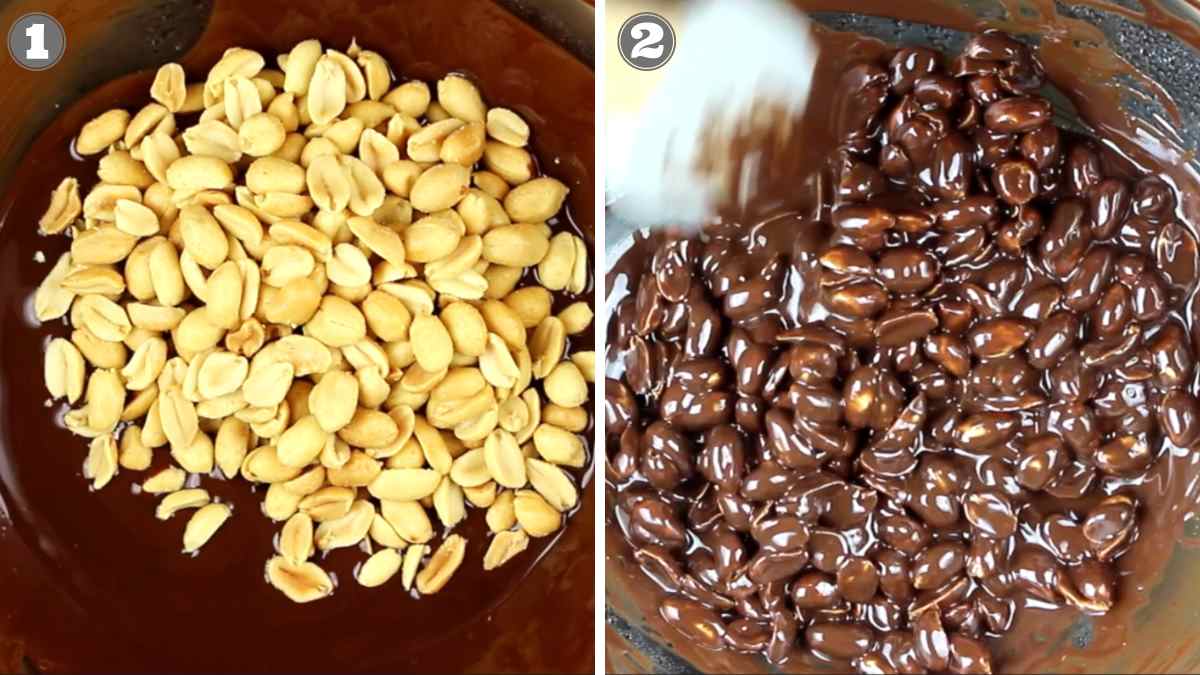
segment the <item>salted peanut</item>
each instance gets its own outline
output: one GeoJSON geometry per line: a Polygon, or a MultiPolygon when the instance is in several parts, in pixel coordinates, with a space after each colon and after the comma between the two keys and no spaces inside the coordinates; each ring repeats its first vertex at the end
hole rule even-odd
{"type": "Polygon", "coordinates": [[[168,345],[162,338],[153,337],[143,342],[133,353],[126,365],[120,372],[125,381],[125,387],[133,391],[140,391],[154,385],[166,362],[168,354],[168,345]]]}
{"type": "MultiPolygon", "coordinates": [[[[105,224],[114,220],[115,215],[114,211],[117,201],[121,199],[128,199],[141,202],[142,197],[139,189],[132,185],[122,185],[102,183],[92,188],[84,198],[82,205],[82,211],[86,220],[95,221],[104,221],[100,223],[92,222],[91,225],[105,224]]],[[[89,231],[90,227],[83,231],[89,231]]]]}
{"type": "Polygon", "coordinates": [[[298,161],[307,140],[302,134],[295,133],[299,127],[299,113],[294,94],[288,93],[283,93],[272,99],[265,112],[278,121],[285,134],[283,141],[273,154],[282,158],[287,158],[291,161],[298,161]]]}
{"type": "Polygon", "coordinates": [[[168,520],[176,513],[182,510],[197,509],[210,503],[211,498],[207,490],[196,488],[178,490],[168,494],[160,500],[155,512],[156,518],[160,520],[168,520]]]}
{"type": "MultiPolygon", "coordinates": [[[[173,307],[181,303],[186,296],[187,290],[178,254],[174,244],[165,239],[159,239],[149,250],[147,263],[150,286],[154,297],[162,307],[173,307]]],[[[132,289],[135,280],[127,276],[127,282],[132,289]]],[[[135,283],[141,284],[140,280],[135,283]]]]}
{"type": "Polygon", "coordinates": [[[458,300],[479,300],[483,298],[487,288],[487,281],[482,275],[470,269],[457,278],[431,278],[429,282],[432,289],[443,296],[444,300],[448,302],[458,300]]]}
{"type": "Polygon", "coordinates": [[[419,80],[413,80],[399,85],[383,97],[383,101],[393,106],[401,113],[417,118],[424,116],[431,100],[431,93],[427,84],[419,80]]]}
{"type": "Polygon", "coordinates": [[[300,335],[284,335],[269,344],[255,360],[265,363],[275,361],[286,361],[293,366],[296,378],[329,370],[332,365],[332,352],[317,340],[311,337],[300,335]]]}
{"type": "Polygon", "coordinates": [[[371,555],[358,570],[356,577],[357,581],[364,587],[377,587],[383,585],[400,571],[402,560],[400,553],[395,548],[384,548],[371,555]]]}
{"type": "Polygon", "coordinates": [[[144,137],[140,145],[141,159],[147,170],[158,181],[167,184],[167,170],[180,156],[180,149],[169,135],[161,131],[155,131],[144,137]]]}
{"type": "Polygon", "coordinates": [[[449,475],[459,485],[465,487],[472,487],[481,485],[492,479],[486,461],[484,448],[475,448],[464,453],[455,459],[449,475]]]}
{"type": "Polygon", "coordinates": [[[331,123],[345,108],[347,100],[347,86],[346,71],[330,56],[326,54],[318,59],[315,65],[306,96],[307,112],[313,123],[322,125],[331,123]]]}
{"type": "Polygon", "coordinates": [[[498,423],[498,405],[494,399],[494,395],[489,392],[486,397],[488,407],[479,415],[461,422],[454,426],[453,430],[454,436],[466,446],[471,447],[477,447],[484,443],[489,434],[496,430],[498,423]]]}
{"type": "Polygon", "coordinates": [[[134,200],[122,199],[117,201],[114,211],[115,225],[118,230],[137,237],[153,236],[160,232],[160,224],[157,214],[149,208],[134,200]]]}
{"type": "Polygon", "coordinates": [[[196,113],[204,110],[204,83],[198,82],[186,85],[186,92],[183,103],[179,110],[174,112],[183,113],[196,113]]]}
{"type": "Polygon", "coordinates": [[[180,209],[179,222],[184,248],[197,263],[208,269],[214,269],[227,259],[229,251],[228,239],[218,222],[207,209],[199,206],[189,205],[180,209]]]}
{"type": "Polygon", "coordinates": [[[297,95],[302,95],[307,92],[318,61],[322,57],[323,50],[319,41],[315,39],[309,39],[297,43],[287,55],[287,66],[284,70],[284,76],[283,91],[297,95]]]}
{"type": "Polygon", "coordinates": [[[285,489],[282,483],[275,483],[268,486],[262,503],[261,510],[270,520],[277,522],[284,522],[297,513],[301,497],[285,489]]]}
{"type": "Polygon", "coordinates": [[[513,510],[517,522],[530,537],[543,537],[551,535],[560,528],[562,523],[562,514],[547,502],[538,492],[531,490],[520,490],[515,493],[513,504],[513,510]]]}
{"type": "Polygon", "coordinates": [[[185,446],[172,444],[170,451],[171,457],[183,468],[190,473],[206,474],[212,471],[215,459],[215,450],[213,442],[204,431],[198,430],[192,442],[185,446]]]}
{"type": "Polygon", "coordinates": [[[482,158],[486,137],[485,126],[479,122],[470,122],[454,131],[444,139],[439,154],[441,161],[455,165],[460,165],[469,171],[482,158]]]}
{"type": "Polygon", "coordinates": [[[463,234],[449,217],[447,212],[443,211],[422,217],[404,230],[404,244],[408,261],[430,263],[453,253],[461,240],[463,234]]]}
{"type": "Polygon", "coordinates": [[[453,343],[454,351],[460,354],[477,357],[482,355],[487,348],[488,330],[482,314],[473,306],[464,302],[453,302],[442,309],[440,319],[445,326],[453,343]]]}
{"type": "Polygon", "coordinates": [[[385,342],[390,342],[407,338],[412,318],[405,304],[397,297],[383,290],[374,290],[362,301],[362,309],[366,322],[372,333],[385,342]]]}
{"type": "Polygon", "coordinates": [[[486,110],[478,89],[475,84],[461,75],[451,73],[437,82],[437,100],[451,116],[469,122],[484,122],[486,110]]]}
{"type": "Polygon", "coordinates": [[[428,469],[384,469],[367,487],[371,495],[381,500],[404,501],[415,501],[432,496],[441,480],[441,474],[436,471],[428,469]]]}
{"type": "MultiPolygon", "coordinates": [[[[170,114],[166,107],[158,103],[150,103],[145,106],[134,115],[127,125],[122,139],[125,147],[130,148],[136,147],[147,134],[163,123],[170,114]]],[[[173,130],[173,122],[166,122],[168,129],[173,130]]]]}
{"type": "Polygon", "coordinates": [[[501,486],[511,488],[519,488],[524,487],[527,481],[524,459],[519,446],[512,434],[504,430],[497,430],[489,434],[484,445],[483,453],[487,470],[493,480],[501,486]]]}
{"type": "Polygon", "coordinates": [[[542,421],[546,423],[574,433],[583,433],[588,426],[589,418],[587,410],[581,406],[573,407],[565,407],[552,404],[544,407],[542,411],[542,421]]]}
{"type": "Polygon", "coordinates": [[[36,290],[34,296],[34,312],[37,319],[44,322],[59,318],[66,314],[71,308],[76,297],[75,293],[62,287],[62,282],[73,269],[70,253],[64,253],[58,259],[36,290]]]}
{"type": "Polygon", "coordinates": [[[403,539],[381,514],[377,513],[373,518],[371,526],[368,533],[371,540],[377,545],[391,549],[401,550],[407,547],[408,543],[403,539]]]}
{"type": "Polygon", "coordinates": [[[124,367],[127,361],[127,350],[123,343],[103,340],[97,337],[87,328],[77,328],[70,334],[70,340],[78,349],[88,363],[97,368],[119,369],[124,367]]]}
{"type": "Polygon", "coordinates": [[[540,456],[547,461],[554,464],[575,467],[582,467],[585,459],[585,454],[582,442],[577,435],[550,424],[543,423],[539,425],[533,435],[534,446],[540,456]]]}
{"type": "Polygon", "coordinates": [[[384,172],[386,168],[400,160],[399,149],[386,136],[373,129],[367,129],[362,132],[358,142],[358,155],[371,170],[384,176],[384,185],[390,189],[391,187],[384,172]]]}
{"type": "Polygon", "coordinates": [[[574,243],[574,238],[569,232],[560,232],[551,238],[548,252],[538,266],[538,281],[546,288],[552,290],[563,290],[569,285],[575,261],[576,249],[574,243]]]}
{"type": "Polygon", "coordinates": [[[494,227],[510,225],[509,213],[505,213],[504,208],[497,199],[478,189],[467,190],[467,192],[455,208],[469,234],[483,234],[494,227]]]}
{"type": "Polygon", "coordinates": [[[470,171],[468,167],[457,164],[437,164],[422,173],[412,186],[409,198],[414,208],[427,213],[432,213],[451,208],[458,203],[467,192],[470,178],[470,171]]]}
{"type": "Polygon", "coordinates": [[[129,185],[145,190],[155,184],[155,179],[140,160],[134,159],[128,151],[111,151],[100,159],[97,169],[97,175],[103,183],[129,185]]]}
{"type": "Polygon", "coordinates": [[[214,443],[214,462],[228,480],[236,477],[249,448],[250,440],[250,430],[248,424],[232,416],[222,419],[214,443]]]}
{"type": "Polygon", "coordinates": [[[197,551],[211,539],[228,518],[232,516],[232,510],[227,504],[219,503],[210,503],[197,510],[191,517],[186,525],[183,540],[185,553],[193,553],[197,551]]]}
{"type": "Polygon", "coordinates": [[[173,190],[191,193],[209,189],[222,190],[229,188],[233,182],[233,173],[229,164],[215,157],[188,155],[175,160],[166,169],[166,182],[173,190]]]}
{"type": "Polygon", "coordinates": [[[334,589],[334,583],[323,569],[311,562],[305,562],[298,564],[288,561],[283,555],[270,558],[266,566],[267,577],[272,586],[296,603],[306,603],[321,599],[332,594],[334,589]]]}
{"type": "Polygon", "coordinates": [[[414,500],[401,501],[384,499],[380,504],[380,511],[382,516],[386,521],[402,539],[411,544],[424,544],[433,538],[434,533],[432,524],[426,512],[419,502],[414,500]]]}
{"type": "Polygon", "coordinates": [[[305,325],[305,333],[315,338],[330,347],[341,347],[353,344],[366,336],[366,321],[360,310],[353,304],[335,296],[328,295],[323,297],[317,311],[305,325]]]}
{"type": "Polygon", "coordinates": [[[496,333],[488,333],[488,345],[485,351],[479,358],[479,368],[487,382],[493,386],[500,388],[511,388],[515,386],[518,380],[520,373],[519,367],[514,359],[508,346],[496,333]]]}
{"type": "MultiPolygon", "coordinates": [[[[240,146],[238,132],[233,128],[221,120],[206,120],[188,128],[182,134],[184,145],[192,155],[212,157],[228,163],[236,162],[241,159],[243,152],[240,146]]],[[[145,155],[145,146],[143,146],[143,155],[145,155]]]]}
{"type": "Polygon", "coordinates": [[[235,77],[253,78],[265,67],[265,59],[255,51],[238,47],[234,47],[225,51],[222,57],[210,70],[206,79],[204,89],[207,104],[208,99],[218,100],[223,91],[223,87],[225,80],[235,77]]]}
{"type": "Polygon", "coordinates": [[[547,221],[558,213],[568,192],[568,188],[560,181],[551,177],[542,176],[531,180],[512,189],[504,199],[504,207],[513,221],[535,223],[547,221]]]}
{"type": "Polygon", "coordinates": [[[528,535],[522,530],[509,531],[509,530],[497,532],[484,556],[483,565],[485,571],[496,569],[512,559],[527,548],[529,541],[528,535]]]}
{"type": "Polygon", "coordinates": [[[488,141],[485,145],[483,158],[484,166],[491,172],[502,178],[508,185],[515,186],[525,183],[533,177],[534,165],[531,155],[523,149],[514,147],[497,141],[488,141]]]}
{"type": "Polygon", "coordinates": [[[348,423],[340,428],[337,433],[341,439],[353,446],[365,448],[374,448],[383,447],[393,442],[399,433],[398,427],[395,421],[385,413],[378,410],[363,408],[358,408],[348,423]]]}
{"type": "Polygon", "coordinates": [[[530,413],[527,404],[519,397],[514,396],[502,402],[499,407],[498,416],[498,424],[501,429],[514,434],[520,431],[529,423],[530,413]]]}
{"type": "Polygon", "coordinates": [[[448,477],[443,477],[433,496],[433,504],[436,513],[443,526],[449,529],[466,519],[466,509],[463,489],[448,477]]]}
{"type": "Polygon", "coordinates": [[[112,430],[120,420],[121,413],[124,407],[124,387],[116,371],[109,369],[96,369],[88,379],[85,393],[87,426],[101,432],[112,430]]]}
{"type": "Polygon", "coordinates": [[[479,263],[482,253],[482,237],[473,234],[462,237],[454,250],[445,256],[426,264],[424,270],[425,275],[431,282],[440,279],[451,279],[459,277],[474,270],[474,266],[479,263]]]}
{"type": "Polygon", "coordinates": [[[488,136],[504,144],[520,148],[526,146],[529,140],[530,130],[528,124],[517,113],[505,108],[492,108],[487,111],[486,124],[488,136]]]}
{"type": "Polygon", "coordinates": [[[72,263],[79,265],[104,265],[117,263],[125,259],[132,250],[137,241],[136,237],[120,230],[113,226],[107,225],[81,231],[72,240],[70,251],[72,263]]]}
{"type": "Polygon", "coordinates": [[[402,584],[406,590],[411,590],[414,581],[416,577],[422,560],[428,546],[421,544],[408,547],[405,552],[401,572],[402,584]]]}
{"type": "Polygon", "coordinates": [[[437,593],[444,587],[461,564],[465,555],[466,541],[461,535],[453,534],[448,536],[432,555],[428,563],[416,576],[416,585],[419,592],[426,595],[437,593]]]}
{"type": "Polygon", "coordinates": [[[183,318],[173,334],[176,350],[183,354],[194,354],[216,346],[224,335],[225,331],[208,320],[206,307],[200,307],[190,312],[183,318]]]}
{"type": "Polygon", "coordinates": [[[547,378],[560,363],[566,349],[566,329],[559,317],[546,317],[536,327],[530,339],[529,348],[532,361],[532,376],[542,379],[547,378]]]}
{"type": "Polygon", "coordinates": [[[299,246],[307,250],[318,260],[327,260],[332,253],[333,243],[329,236],[317,228],[296,220],[282,220],[271,225],[268,234],[272,242],[283,245],[294,245],[299,246]]]}
{"type": "Polygon", "coordinates": [[[323,449],[327,439],[327,433],[317,421],[316,417],[309,415],[299,419],[280,436],[277,442],[277,454],[282,463],[296,467],[304,467],[316,460],[323,449]]]}
{"type": "Polygon", "coordinates": [[[264,283],[277,288],[283,288],[293,282],[309,276],[316,267],[314,256],[308,249],[295,245],[285,244],[273,246],[267,250],[263,257],[261,269],[264,283]]]}
{"type": "Polygon", "coordinates": [[[360,141],[364,128],[364,124],[362,120],[355,118],[349,118],[337,122],[329,126],[323,133],[323,137],[329,139],[342,154],[349,154],[354,152],[360,141]]]}
{"type": "Polygon", "coordinates": [[[265,342],[265,330],[260,322],[252,318],[245,321],[234,331],[228,332],[225,339],[225,349],[249,357],[254,355],[261,349],[265,342]]]}
{"type": "Polygon", "coordinates": [[[89,445],[89,450],[83,466],[83,476],[92,481],[92,490],[99,490],[109,483],[118,472],[118,448],[116,440],[111,433],[104,433],[93,438],[89,445]]]}
{"type": "Polygon", "coordinates": [[[370,501],[364,500],[356,500],[345,515],[322,522],[317,528],[315,534],[315,543],[318,549],[324,551],[354,546],[363,540],[367,535],[376,510],[370,501]]]}
{"type": "MultiPolygon", "coordinates": [[[[421,468],[425,466],[425,459],[419,443],[416,438],[410,435],[404,443],[399,444],[399,448],[394,454],[387,458],[385,464],[386,468],[421,468]]],[[[411,409],[409,405],[402,403],[403,407],[411,409]]]]}
{"type": "Polygon", "coordinates": [[[549,290],[540,286],[530,286],[515,290],[502,301],[514,311],[526,328],[534,328],[544,321],[550,314],[553,298],[549,290]]]}
{"type": "Polygon", "coordinates": [[[260,367],[256,367],[251,369],[242,386],[244,397],[249,405],[260,407],[272,407],[284,400],[295,376],[295,368],[291,363],[284,361],[265,363],[260,367]]]}
{"type": "Polygon", "coordinates": [[[298,468],[289,466],[280,462],[275,445],[264,445],[249,452],[244,459],[240,471],[242,476],[249,481],[272,484],[286,482],[298,476],[302,471],[298,468]]]}
{"type": "Polygon", "coordinates": [[[386,93],[391,81],[391,75],[390,68],[386,60],[379,53],[369,50],[362,50],[355,58],[357,63],[362,69],[366,90],[366,95],[370,100],[379,101],[386,93]]]}
{"type": "Polygon", "coordinates": [[[410,341],[414,344],[414,354],[418,363],[427,371],[436,371],[444,369],[449,366],[454,353],[453,341],[442,320],[436,316],[426,315],[420,315],[413,317],[409,330],[410,341]]]}
{"type": "Polygon", "coordinates": [[[153,458],[152,450],[141,441],[141,428],[136,425],[130,425],[123,430],[120,437],[118,463],[121,468],[138,471],[143,471],[149,468],[153,458]]]}
{"type": "Polygon", "coordinates": [[[494,503],[497,495],[497,484],[493,481],[489,481],[482,485],[473,487],[463,488],[464,496],[469,503],[478,508],[487,509],[494,503]]]}
{"type": "Polygon", "coordinates": [[[226,120],[232,128],[239,130],[245,120],[262,112],[262,100],[255,85],[249,78],[235,76],[223,81],[223,102],[226,120]]]}
{"type": "Polygon", "coordinates": [[[45,234],[56,234],[62,232],[79,217],[82,212],[82,204],[80,198],[78,181],[73,177],[68,177],[63,179],[51,194],[49,206],[39,220],[39,230],[45,234]]]}
{"type": "Polygon", "coordinates": [[[260,112],[250,116],[243,121],[238,131],[238,146],[243,153],[255,157],[265,157],[273,154],[282,147],[286,139],[287,131],[282,121],[277,117],[269,113],[260,112]]]}
{"type": "Polygon", "coordinates": [[[578,295],[586,291],[588,274],[589,270],[587,249],[582,239],[574,236],[572,238],[576,249],[575,258],[571,274],[571,279],[567,286],[566,290],[571,293],[578,295]]]}
{"type": "Polygon", "coordinates": [[[406,148],[409,159],[416,162],[427,163],[437,162],[440,158],[441,147],[447,137],[466,123],[462,119],[451,118],[434,122],[423,127],[411,134],[407,139],[406,148]]]}
{"type": "Polygon", "coordinates": [[[564,407],[573,407],[581,405],[587,400],[588,394],[587,384],[582,374],[574,363],[566,361],[557,364],[543,382],[543,389],[547,397],[551,402],[564,407]]]}
{"type": "Polygon", "coordinates": [[[132,325],[124,308],[103,295],[93,295],[81,296],[76,302],[72,311],[73,323],[87,330],[100,339],[112,342],[119,342],[125,339],[132,329],[132,325]]]}
{"type": "Polygon", "coordinates": [[[311,558],[314,552],[314,529],[313,520],[305,513],[300,512],[290,516],[282,529],[278,541],[278,549],[281,556],[286,560],[294,565],[299,565],[311,558]]]}
{"type": "Polygon", "coordinates": [[[511,348],[523,347],[526,342],[526,331],[523,323],[520,318],[508,305],[496,300],[486,300],[478,306],[490,332],[496,334],[511,348]]]}
{"type": "Polygon", "coordinates": [[[219,351],[212,354],[205,359],[199,371],[197,385],[200,396],[204,399],[214,399],[234,392],[242,386],[248,374],[248,362],[246,358],[229,352],[219,351]]]}
{"type": "Polygon", "coordinates": [[[142,491],[149,494],[165,494],[177,492],[182,489],[186,479],[186,473],[177,467],[168,467],[147,478],[141,485],[142,491]]]}
{"type": "Polygon", "coordinates": [[[245,174],[246,186],[253,192],[260,195],[266,195],[270,193],[279,193],[300,194],[308,187],[306,170],[298,164],[274,157],[258,157],[251,163],[245,174]]]}
{"type": "Polygon", "coordinates": [[[207,281],[207,317],[214,325],[227,330],[236,329],[242,322],[240,310],[244,294],[242,266],[231,260],[227,260],[216,268],[207,281]]]}
{"type": "Polygon", "coordinates": [[[186,96],[185,74],[182,66],[176,63],[168,63],[159,68],[150,88],[151,98],[163,105],[170,113],[179,112],[183,106],[186,96]]]}
{"type": "Polygon", "coordinates": [[[239,205],[215,205],[211,211],[217,221],[231,234],[247,247],[258,248],[263,240],[263,228],[261,223],[251,210],[239,205]]]}
{"type": "MultiPolygon", "coordinates": [[[[398,196],[406,198],[410,196],[412,188],[418,178],[424,171],[421,165],[405,158],[385,164],[380,170],[383,183],[388,190],[398,196]]],[[[377,157],[381,155],[376,149],[371,152],[377,157]]],[[[371,162],[365,156],[363,161],[371,162]]],[[[361,147],[359,155],[363,154],[361,147]]]]}
{"type": "Polygon", "coordinates": [[[375,173],[370,167],[358,158],[342,154],[337,160],[349,174],[351,191],[348,207],[356,215],[365,217],[370,216],[381,206],[386,195],[386,191],[383,184],[375,173]]]}
{"type": "Polygon", "coordinates": [[[75,140],[75,150],[78,154],[86,156],[96,154],[100,152],[123,137],[131,116],[126,110],[114,109],[104,113],[84,124],[75,140]]]}
{"type": "MultiPolygon", "coordinates": [[[[502,200],[507,194],[510,189],[509,184],[501,177],[497,174],[490,171],[483,170],[474,172],[472,176],[472,183],[481,191],[495,200],[502,200]]],[[[502,206],[500,209],[503,212],[502,206]]]]}
{"type": "Polygon", "coordinates": [[[332,49],[327,49],[324,58],[330,59],[343,71],[346,84],[346,101],[350,103],[363,100],[366,96],[366,82],[361,70],[355,62],[345,54],[332,49]]]}
{"type": "Polygon", "coordinates": [[[567,335],[576,335],[584,332],[592,323],[594,316],[593,312],[586,302],[581,301],[573,303],[561,311],[558,316],[567,335]]]}
{"type": "Polygon", "coordinates": [[[525,463],[529,482],[537,492],[544,498],[547,503],[559,512],[565,512],[575,507],[578,502],[578,491],[566,472],[554,465],[536,458],[525,458],[525,463]]]}
{"type": "Polygon", "coordinates": [[[302,499],[299,504],[300,511],[310,516],[314,522],[323,522],[339,518],[349,513],[355,497],[355,491],[351,488],[339,486],[328,486],[318,490],[302,499]]]}
{"type": "Polygon", "coordinates": [[[362,251],[357,247],[351,244],[343,243],[333,247],[333,254],[326,263],[326,273],[331,282],[345,286],[359,286],[370,283],[372,271],[371,265],[362,251]]]}
{"type": "Polygon", "coordinates": [[[483,235],[483,258],[491,263],[515,267],[528,267],[538,264],[546,255],[550,247],[550,242],[544,231],[537,225],[525,224],[512,224],[492,228],[483,235]]]}
{"type": "Polygon", "coordinates": [[[52,339],[47,346],[44,363],[44,378],[47,389],[53,399],[66,397],[69,403],[74,404],[83,394],[86,368],[83,357],[78,348],[68,340],[60,337],[52,339]]]}
{"type": "Polygon", "coordinates": [[[82,296],[95,294],[104,296],[111,299],[120,297],[125,289],[125,283],[121,274],[111,267],[105,266],[77,267],[62,280],[61,285],[65,289],[82,296]]]}
{"type": "Polygon", "coordinates": [[[412,433],[418,442],[425,460],[431,468],[440,474],[446,474],[450,472],[454,459],[446,445],[446,441],[439,430],[430,425],[424,417],[414,415],[412,433]]]}
{"type": "Polygon", "coordinates": [[[322,430],[331,433],[337,432],[350,423],[356,413],[359,396],[357,379],[350,373],[339,371],[332,371],[325,374],[309,393],[308,406],[322,430]]]}
{"type": "Polygon", "coordinates": [[[353,234],[374,254],[395,265],[404,265],[406,261],[406,252],[404,242],[398,233],[375,222],[369,218],[359,217],[352,217],[347,220],[347,225],[353,234]]]}

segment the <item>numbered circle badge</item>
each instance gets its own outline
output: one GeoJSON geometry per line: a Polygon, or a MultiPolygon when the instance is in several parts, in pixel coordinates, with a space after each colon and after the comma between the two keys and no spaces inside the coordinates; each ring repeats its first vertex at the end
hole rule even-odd
{"type": "Polygon", "coordinates": [[[659,68],[666,64],[673,55],[676,44],[676,36],[672,26],[663,16],[649,12],[644,12],[632,16],[623,23],[619,31],[617,44],[619,52],[626,63],[635,69],[647,71],[659,68]]]}
{"type": "Polygon", "coordinates": [[[19,18],[9,29],[7,39],[8,51],[15,62],[23,68],[35,71],[46,70],[59,62],[65,52],[66,36],[62,26],[55,18],[43,13],[30,13],[19,18]]]}

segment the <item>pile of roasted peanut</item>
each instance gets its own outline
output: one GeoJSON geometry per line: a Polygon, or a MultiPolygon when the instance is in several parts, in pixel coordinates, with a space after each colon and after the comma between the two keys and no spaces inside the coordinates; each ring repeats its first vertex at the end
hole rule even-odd
{"type": "Polygon", "coordinates": [[[578,500],[577,479],[563,469],[584,467],[594,353],[568,351],[568,337],[590,329],[588,253],[580,237],[546,223],[559,215],[568,187],[536,172],[526,122],[511,110],[487,107],[471,80],[452,73],[431,87],[419,80],[393,85],[390,67],[380,54],[351,45],[344,53],[308,39],[278,58],[278,70],[268,69],[261,53],[230,48],[202,82],[188,84],[178,63],[161,67],[149,92],[154,101],[135,113],[113,109],[86,123],[73,144],[80,156],[99,155],[98,183],[81,198],[78,179],[68,176],[54,191],[39,228],[71,237],[70,250],[58,259],[34,296],[35,313],[41,322],[67,317],[71,335],[48,342],[44,378],[51,397],[69,402],[64,424],[91,442],[82,473],[99,490],[121,470],[147,471],[156,452],[169,451],[172,464],[141,481],[141,492],[160,496],[159,519],[190,509],[182,550],[195,555],[233,513],[202,487],[204,481],[226,479],[266,484],[263,513],[284,525],[265,571],[271,584],[297,603],[319,599],[334,591],[333,579],[311,559],[315,552],[355,546],[373,552],[357,571],[358,583],[376,587],[399,573],[404,586],[428,595],[441,589],[462,562],[467,542],[452,531],[471,506],[484,509],[492,537],[482,565],[491,570],[523,552],[530,538],[554,534],[578,500]],[[554,315],[555,293],[581,298],[554,315]],[[435,551],[432,511],[444,534],[435,551]],[[181,130],[176,114],[198,121],[181,130]]]}

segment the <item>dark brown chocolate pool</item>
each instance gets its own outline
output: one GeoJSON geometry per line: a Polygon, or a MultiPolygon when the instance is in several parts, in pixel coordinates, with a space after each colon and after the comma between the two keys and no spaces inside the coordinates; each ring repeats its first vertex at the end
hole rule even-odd
{"type": "Polygon", "coordinates": [[[1119,615],[1144,602],[1145,583],[1164,566],[1194,500],[1194,449],[1200,436],[1191,305],[1199,262],[1194,224],[1171,165],[1136,164],[1111,145],[1059,128],[1042,90],[1047,69],[1025,44],[997,31],[976,34],[954,55],[822,32],[823,51],[809,112],[797,136],[810,170],[763,199],[795,208],[726,215],[697,233],[664,232],[639,237],[610,272],[606,399],[608,526],[625,553],[615,553],[652,582],[655,611],[689,652],[749,653],[776,665],[821,661],[867,673],[988,672],[1021,667],[1020,641],[1038,630],[1061,631],[1063,617],[1119,615]]]}
{"type": "MultiPolygon", "coordinates": [[[[147,102],[152,71],[101,86],[62,114],[29,149],[0,200],[0,561],[0,672],[15,672],[29,665],[42,672],[401,672],[591,671],[594,661],[594,503],[590,488],[559,537],[534,541],[524,555],[494,572],[481,570],[488,537],[482,511],[474,510],[460,533],[469,540],[465,562],[441,593],[423,598],[410,597],[398,583],[367,590],[353,580],[353,567],[365,557],[357,550],[334,551],[321,564],[339,579],[334,596],[306,605],[294,604],[266,583],[264,569],[278,526],[259,513],[263,492],[251,493],[245,484],[205,478],[205,487],[236,510],[221,532],[221,543],[192,558],[180,553],[183,521],[156,521],[153,496],[129,494],[143,474],[124,470],[105,490],[91,494],[80,472],[87,442],[66,432],[45,402],[41,350],[50,336],[66,333],[64,325],[39,327],[31,316],[31,293],[70,240],[38,236],[36,224],[52,189],[64,175],[93,176],[93,167],[72,160],[68,144],[83,122],[115,105],[136,110],[147,102]],[[33,260],[39,249],[50,263],[33,260]]],[[[217,2],[203,36],[182,61],[191,79],[200,78],[228,46],[241,45],[274,55],[311,36],[344,49],[352,37],[387,56],[399,76],[435,79],[454,69],[471,74],[489,102],[510,106],[529,119],[543,170],[569,184],[572,223],[590,243],[593,237],[594,80],[591,70],[492,2],[487,0],[321,3],[267,2],[217,2]]],[[[94,40],[141,40],[141,35],[96,35],[94,40]]],[[[78,35],[104,29],[81,20],[78,35]]],[[[570,348],[592,349],[590,332],[570,348]]]]}

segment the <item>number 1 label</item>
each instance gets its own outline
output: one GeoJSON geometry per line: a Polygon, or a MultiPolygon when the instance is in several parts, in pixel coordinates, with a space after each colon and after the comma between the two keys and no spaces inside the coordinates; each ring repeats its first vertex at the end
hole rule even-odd
{"type": "Polygon", "coordinates": [[[45,24],[41,23],[34,23],[25,28],[25,34],[29,39],[29,46],[25,54],[25,58],[33,60],[45,60],[49,59],[49,53],[45,46],[45,24]]]}

